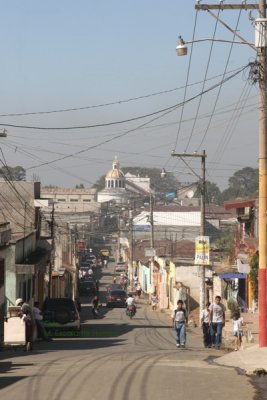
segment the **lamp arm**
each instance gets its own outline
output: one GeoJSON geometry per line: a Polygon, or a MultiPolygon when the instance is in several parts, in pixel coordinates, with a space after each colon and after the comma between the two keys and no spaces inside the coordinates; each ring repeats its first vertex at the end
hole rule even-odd
{"type": "Polygon", "coordinates": [[[221,23],[225,28],[229,30],[236,36],[245,44],[246,44],[252,48],[256,51],[256,50],[255,46],[251,43],[247,42],[243,37],[234,30],[222,20],[211,11],[209,10],[207,10],[211,16],[221,23]]]}
{"type": "Polygon", "coordinates": [[[255,49],[254,45],[251,43],[244,41],[237,42],[229,40],[221,39],[203,38],[205,39],[199,39],[191,41],[185,41],[184,44],[190,44],[198,42],[203,42],[207,41],[216,42],[228,43],[235,44],[241,44],[248,45],[254,48],[255,49]]]}

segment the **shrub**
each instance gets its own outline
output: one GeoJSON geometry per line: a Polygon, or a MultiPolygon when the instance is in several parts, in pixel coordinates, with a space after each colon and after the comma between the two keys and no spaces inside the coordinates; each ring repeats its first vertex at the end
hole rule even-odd
{"type": "Polygon", "coordinates": [[[239,312],[239,307],[238,303],[235,298],[230,298],[227,302],[227,306],[230,311],[231,311],[231,317],[232,317],[234,313],[239,312]]]}

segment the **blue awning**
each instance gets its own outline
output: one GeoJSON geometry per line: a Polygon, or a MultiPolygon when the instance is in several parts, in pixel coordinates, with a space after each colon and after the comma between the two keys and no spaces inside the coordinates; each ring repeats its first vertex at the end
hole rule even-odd
{"type": "Polygon", "coordinates": [[[224,279],[246,279],[247,274],[238,273],[240,274],[230,273],[224,273],[226,274],[222,274],[218,275],[219,278],[224,279]]]}

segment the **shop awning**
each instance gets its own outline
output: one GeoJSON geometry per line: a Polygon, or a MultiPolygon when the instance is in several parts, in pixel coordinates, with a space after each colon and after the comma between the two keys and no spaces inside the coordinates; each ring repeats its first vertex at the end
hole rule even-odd
{"type": "Polygon", "coordinates": [[[247,274],[238,273],[240,274],[230,273],[224,273],[226,274],[222,274],[218,275],[219,278],[224,279],[246,279],[247,274]]]}

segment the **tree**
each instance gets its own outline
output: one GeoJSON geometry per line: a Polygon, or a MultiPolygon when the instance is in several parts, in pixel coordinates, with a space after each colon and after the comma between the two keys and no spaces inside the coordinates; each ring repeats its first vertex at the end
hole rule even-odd
{"type": "Polygon", "coordinates": [[[77,189],[84,189],[84,184],[79,184],[74,187],[77,189]]]}
{"type": "Polygon", "coordinates": [[[102,176],[97,180],[93,186],[93,188],[94,188],[98,191],[100,191],[104,189],[105,187],[105,175],[102,176]]]}
{"type": "Polygon", "coordinates": [[[242,169],[235,172],[233,176],[229,178],[228,182],[230,187],[222,192],[222,197],[223,201],[231,199],[240,197],[244,197],[257,196],[258,190],[259,181],[258,174],[258,170],[250,167],[246,167],[242,169]]]}
{"type": "MultiPolygon", "coordinates": [[[[205,182],[206,190],[206,203],[209,203],[222,204],[222,197],[221,192],[219,188],[216,184],[209,181],[207,181],[205,182]]],[[[201,191],[199,186],[194,196],[195,198],[199,198],[201,195],[201,191]]]]}
{"type": "Polygon", "coordinates": [[[26,179],[26,172],[24,168],[20,166],[13,167],[7,166],[3,166],[5,167],[0,168],[0,176],[4,178],[5,180],[20,181],[25,181],[26,179]]]}
{"type": "Polygon", "coordinates": [[[251,258],[250,263],[251,269],[249,274],[251,279],[253,283],[253,292],[254,298],[257,302],[258,296],[258,279],[259,261],[259,253],[260,252],[256,251],[251,258]]]}

